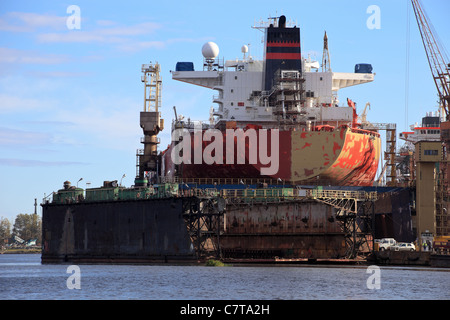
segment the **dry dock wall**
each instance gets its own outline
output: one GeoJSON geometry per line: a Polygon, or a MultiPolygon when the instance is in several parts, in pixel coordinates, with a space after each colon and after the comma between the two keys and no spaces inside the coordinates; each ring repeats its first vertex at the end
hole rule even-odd
{"type": "Polygon", "coordinates": [[[226,231],[221,237],[220,242],[222,253],[225,258],[244,258],[248,259],[257,258],[261,259],[277,257],[284,258],[337,258],[345,256],[345,237],[340,224],[337,220],[335,209],[329,206],[313,201],[294,202],[263,204],[245,204],[236,206],[228,205],[225,220],[226,231]]]}
{"type": "Polygon", "coordinates": [[[415,238],[412,225],[412,215],[410,206],[412,202],[412,196],[409,188],[398,188],[391,192],[378,193],[378,199],[375,203],[375,229],[374,231],[376,239],[389,238],[393,238],[400,242],[413,242],[415,238]]]}
{"type": "Polygon", "coordinates": [[[88,203],[60,204],[51,204],[43,205],[43,240],[42,263],[71,261],[82,262],[145,262],[179,260],[190,260],[195,258],[195,251],[192,246],[182,214],[182,199],[178,198],[134,201],[123,201],[88,203]]]}

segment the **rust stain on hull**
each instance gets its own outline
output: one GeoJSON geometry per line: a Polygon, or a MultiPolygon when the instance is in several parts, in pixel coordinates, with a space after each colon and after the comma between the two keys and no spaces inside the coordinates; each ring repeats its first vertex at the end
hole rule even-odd
{"type": "Polygon", "coordinates": [[[308,180],[319,176],[321,180],[329,181],[335,185],[372,185],[374,179],[377,171],[379,159],[381,142],[378,134],[355,132],[348,128],[342,128],[338,131],[328,132],[292,132],[292,157],[291,168],[292,176],[290,181],[297,182],[308,180]],[[299,146],[307,144],[310,146],[308,153],[298,148],[299,146]]]}

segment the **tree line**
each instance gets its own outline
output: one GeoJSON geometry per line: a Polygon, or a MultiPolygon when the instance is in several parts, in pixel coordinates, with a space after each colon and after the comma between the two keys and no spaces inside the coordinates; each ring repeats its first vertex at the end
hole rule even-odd
{"type": "Polygon", "coordinates": [[[15,219],[14,224],[13,224],[6,218],[0,216],[0,247],[5,245],[17,243],[16,236],[25,241],[37,239],[36,244],[39,245],[41,244],[42,231],[42,224],[41,217],[36,214],[18,214],[15,219]]]}

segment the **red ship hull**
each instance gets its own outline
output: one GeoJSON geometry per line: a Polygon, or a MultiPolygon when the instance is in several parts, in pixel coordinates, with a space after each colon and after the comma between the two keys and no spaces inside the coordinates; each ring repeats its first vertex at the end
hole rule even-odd
{"type": "MultiPolygon", "coordinates": [[[[227,178],[246,179],[274,179],[288,183],[297,184],[348,185],[371,186],[376,176],[380,154],[380,137],[378,133],[345,127],[341,127],[335,130],[327,129],[327,131],[295,131],[291,130],[279,131],[278,135],[277,146],[272,147],[271,131],[267,130],[267,155],[272,155],[272,151],[278,151],[278,157],[272,156],[272,163],[262,164],[258,148],[257,153],[257,162],[249,158],[251,147],[250,139],[245,139],[245,163],[239,165],[237,157],[238,151],[237,146],[238,142],[236,136],[234,143],[234,159],[231,163],[226,161],[226,155],[230,150],[223,142],[223,161],[208,164],[203,161],[199,163],[195,161],[195,145],[201,145],[203,153],[211,141],[199,141],[198,137],[191,133],[191,163],[182,163],[176,166],[173,160],[173,151],[175,144],[170,145],[163,155],[163,176],[171,178],[176,177],[186,181],[198,179],[223,179],[227,178]],[[262,174],[262,168],[269,168],[271,164],[276,172],[272,174],[262,174]]],[[[261,139],[259,135],[256,147],[260,148],[261,139]]],[[[226,141],[226,133],[223,131],[223,141],[226,141]]]]}

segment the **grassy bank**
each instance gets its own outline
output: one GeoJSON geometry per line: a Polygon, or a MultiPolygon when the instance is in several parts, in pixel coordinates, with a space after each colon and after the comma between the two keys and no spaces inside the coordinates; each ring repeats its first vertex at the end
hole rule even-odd
{"type": "Polygon", "coordinates": [[[221,267],[228,266],[222,262],[218,260],[213,259],[209,259],[206,263],[206,266],[210,266],[221,267]]]}
{"type": "Polygon", "coordinates": [[[10,249],[0,250],[0,254],[39,254],[41,253],[41,249],[39,248],[8,248],[10,249]]]}

